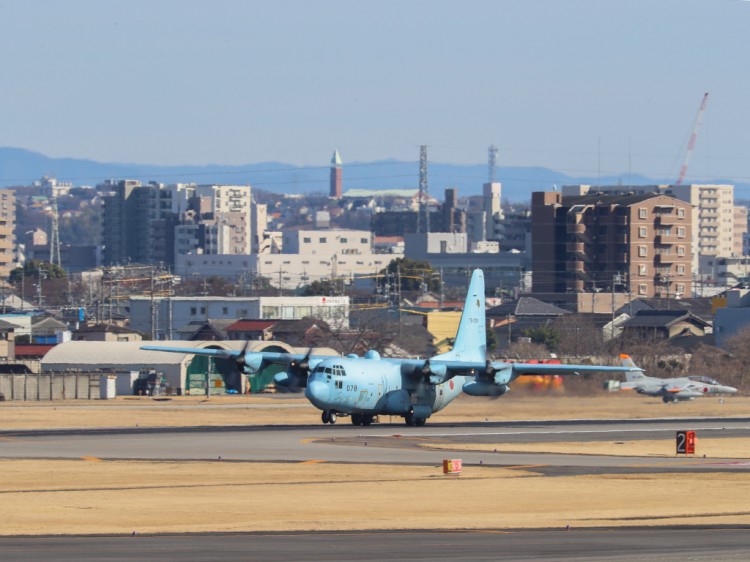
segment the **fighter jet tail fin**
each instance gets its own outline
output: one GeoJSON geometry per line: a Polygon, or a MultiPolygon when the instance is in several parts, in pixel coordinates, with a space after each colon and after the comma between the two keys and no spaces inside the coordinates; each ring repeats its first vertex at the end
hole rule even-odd
{"type": "Polygon", "coordinates": [[[645,378],[642,369],[638,368],[634,361],[629,355],[625,354],[620,354],[621,365],[624,367],[631,368],[631,371],[626,372],[626,381],[632,381],[645,378]]]}

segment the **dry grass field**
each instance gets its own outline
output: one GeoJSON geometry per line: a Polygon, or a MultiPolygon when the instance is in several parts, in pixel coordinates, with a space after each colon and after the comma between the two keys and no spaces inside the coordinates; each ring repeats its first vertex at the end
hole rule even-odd
{"type": "MultiPolygon", "coordinates": [[[[440,466],[396,466],[319,463],[183,462],[81,460],[0,460],[0,496],[3,507],[0,530],[1,535],[59,534],[115,534],[173,532],[320,530],[585,527],[593,526],[750,524],[750,475],[746,473],[645,473],[634,465],[631,474],[545,477],[529,467],[505,468],[466,465],[461,476],[444,476],[440,466]]],[[[110,401],[52,403],[0,403],[0,431],[28,428],[133,427],[271,424],[320,424],[319,413],[300,396],[253,396],[245,397],[180,398],[164,402],[123,398],[110,401]]],[[[624,393],[591,397],[534,396],[519,394],[492,400],[463,396],[432,418],[433,423],[492,420],[745,416],[750,409],[750,399],[732,396],[723,402],[713,398],[666,406],[658,400],[624,393]]],[[[502,450],[634,456],[673,456],[673,442],[629,441],[613,443],[565,443],[497,445],[492,448],[502,450]]],[[[750,457],[750,439],[699,438],[698,449],[710,459],[750,457]]],[[[465,448],[480,450],[481,446],[469,444],[465,448]]]]}
{"type": "Polygon", "coordinates": [[[56,461],[0,460],[3,477],[0,490],[3,506],[0,535],[55,534],[109,534],[232,531],[519,528],[662,525],[750,524],[750,478],[745,474],[643,474],[545,477],[521,468],[465,467],[462,476],[444,476],[438,466],[382,466],[315,463],[137,462],[56,461]]]}
{"type": "MultiPolygon", "coordinates": [[[[299,395],[251,395],[247,396],[179,397],[164,401],[147,398],[121,397],[111,400],[48,402],[0,402],[0,430],[103,427],[114,428],[235,425],[320,424],[320,412],[299,395]]],[[[633,393],[622,392],[582,397],[555,395],[510,394],[496,400],[462,395],[446,408],[433,416],[429,422],[493,421],[575,419],[680,417],[733,417],[750,415],[750,398],[731,396],[722,402],[717,398],[707,398],[671,405],[664,405],[660,399],[644,397],[633,393]]],[[[385,418],[381,421],[399,422],[400,418],[385,418]]],[[[349,423],[345,418],[338,423],[349,423]]]]}

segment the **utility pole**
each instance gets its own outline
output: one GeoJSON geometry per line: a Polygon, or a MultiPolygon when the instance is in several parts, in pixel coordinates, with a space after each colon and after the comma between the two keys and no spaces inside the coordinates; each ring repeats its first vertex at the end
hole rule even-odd
{"type": "Polygon", "coordinates": [[[42,277],[43,275],[41,263],[38,266],[38,280],[37,289],[38,303],[38,307],[41,311],[42,307],[42,277]]]}
{"type": "Polygon", "coordinates": [[[171,340],[173,339],[173,285],[174,277],[170,274],[169,281],[168,312],[168,325],[167,330],[166,339],[171,340]]]}
{"type": "Polygon", "coordinates": [[[399,332],[399,336],[401,336],[402,330],[402,320],[401,301],[402,303],[401,296],[401,279],[400,266],[397,266],[397,280],[396,278],[397,286],[397,302],[398,310],[399,332]]]}
{"type": "Polygon", "coordinates": [[[151,326],[151,340],[156,340],[156,311],[154,291],[155,287],[155,275],[154,268],[152,265],[151,269],[150,282],[150,304],[151,326]]]}

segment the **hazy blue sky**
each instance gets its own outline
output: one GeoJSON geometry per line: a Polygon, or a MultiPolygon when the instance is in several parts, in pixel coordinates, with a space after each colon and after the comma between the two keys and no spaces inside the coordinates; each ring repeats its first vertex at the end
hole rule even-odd
{"type": "Polygon", "coordinates": [[[302,165],[326,165],[336,146],[346,162],[382,159],[418,160],[418,145],[430,145],[429,160],[456,163],[486,163],[488,144],[498,145],[500,165],[541,165],[577,175],[634,171],[653,176],[676,177],[703,93],[711,93],[690,169],[690,178],[721,177],[742,182],[750,178],[750,2],[735,0],[682,0],[306,1],[86,1],[0,0],[0,146],[24,147],[57,157],[160,164],[249,163],[273,160],[302,165]]]}

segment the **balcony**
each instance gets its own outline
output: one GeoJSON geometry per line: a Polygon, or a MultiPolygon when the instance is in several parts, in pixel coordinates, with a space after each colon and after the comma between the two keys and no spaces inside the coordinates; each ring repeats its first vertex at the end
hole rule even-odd
{"type": "Polygon", "coordinates": [[[670,246],[675,243],[673,235],[656,235],[654,238],[654,244],[661,246],[670,246]]]}
{"type": "Polygon", "coordinates": [[[575,224],[571,223],[567,223],[567,234],[573,234],[578,235],[586,233],[586,228],[585,224],[579,223],[575,224]]]}
{"type": "Polygon", "coordinates": [[[583,292],[585,288],[585,284],[583,280],[577,279],[567,283],[568,290],[576,292],[583,292]]]}
{"type": "Polygon", "coordinates": [[[566,251],[569,253],[577,253],[581,254],[585,253],[585,244],[582,242],[571,242],[566,244],[566,251]]]}
{"type": "Polygon", "coordinates": [[[675,225],[677,218],[675,214],[671,213],[655,213],[655,225],[660,226],[675,225]]]}
{"type": "Polygon", "coordinates": [[[581,261],[568,261],[566,264],[566,269],[568,272],[579,273],[584,273],[585,269],[585,264],[581,261]]]}
{"type": "Polygon", "coordinates": [[[674,253],[656,252],[656,258],[657,262],[662,263],[673,263],[681,258],[674,253]]]}

